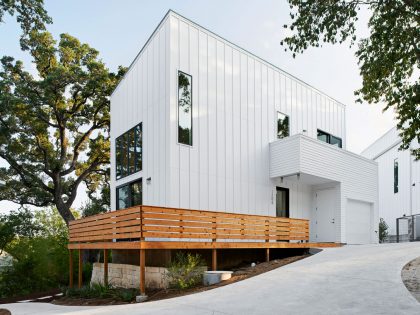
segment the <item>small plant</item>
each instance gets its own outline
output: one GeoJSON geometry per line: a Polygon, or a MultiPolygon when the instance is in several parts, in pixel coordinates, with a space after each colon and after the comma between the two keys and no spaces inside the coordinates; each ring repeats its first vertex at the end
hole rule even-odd
{"type": "Polygon", "coordinates": [[[383,218],[380,218],[379,227],[379,239],[380,243],[383,243],[387,237],[388,235],[388,229],[389,227],[383,218]]]}
{"type": "Polygon", "coordinates": [[[68,288],[64,290],[65,296],[76,298],[92,299],[93,298],[109,298],[122,301],[127,302],[133,301],[138,294],[138,290],[136,289],[117,288],[109,285],[105,285],[100,283],[92,283],[91,285],[80,287],[82,288],[68,288]]]}
{"type": "Polygon", "coordinates": [[[177,252],[174,260],[172,260],[168,268],[168,272],[167,276],[170,287],[178,289],[185,289],[193,287],[201,283],[204,271],[204,267],[205,265],[200,255],[196,254],[194,255],[190,253],[186,254],[182,252],[177,252]]]}

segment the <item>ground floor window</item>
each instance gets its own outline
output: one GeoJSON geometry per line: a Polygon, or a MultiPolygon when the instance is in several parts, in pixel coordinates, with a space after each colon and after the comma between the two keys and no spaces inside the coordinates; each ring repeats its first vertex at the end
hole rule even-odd
{"type": "Polygon", "coordinates": [[[121,186],[116,189],[116,208],[117,210],[126,208],[142,204],[142,179],[121,186]]]}
{"type": "Polygon", "coordinates": [[[289,216],[289,189],[281,187],[276,187],[276,216],[279,217],[284,217],[288,218],[289,216]]]}

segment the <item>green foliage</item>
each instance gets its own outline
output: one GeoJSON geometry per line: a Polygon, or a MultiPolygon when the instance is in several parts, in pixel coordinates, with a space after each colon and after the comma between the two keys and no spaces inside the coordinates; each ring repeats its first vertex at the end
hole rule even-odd
{"type": "Polygon", "coordinates": [[[70,209],[76,197],[78,188],[83,181],[86,185],[89,196],[99,194],[98,200],[104,200],[103,192],[107,190],[109,175],[110,146],[109,141],[110,115],[109,110],[110,105],[109,96],[116,86],[126,70],[120,67],[117,73],[110,72],[98,56],[99,52],[68,34],[61,34],[58,44],[50,33],[31,31],[28,42],[29,51],[37,68],[37,76],[33,75],[24,69],[23,63],[7,56],[1,58],[0,73],[0,156],[8,163],[7,167],[0,168],[0,179],[7,183],[0,187],[0,200],[8,200],[20,204],[27,204],[40,207],[55,206],[67,224],[74,219],[70,209]]]}
{"type": "MultiPolygon", "coordinates": [[[[362,88],[354,92],[358,101],[372,103],[385,102],[385,109],[394,108],[398,122],[397,124],[402,140],[401,149],[409,149],[413,140],[420,142],[420,83],[419,79],[420,59],[420,1],[416,0],[370,1],[361,1],[357,0],[345,1],[289,0],[291,11],[292,24],[284,26],[295,33],[282,41],[293,53],[293,57],[297,53],[301,53],[311,46],[318,47],[325,43],[342,43],[348,39],[350,45],[356,44],[356,23],[358,19],[358,13],[363,5],[371,12],[369,23],[370,36],[359,41],[356,53],[363,82],[362,88]]],[[[420,147],[411,150],[416,159],[420,159],[420,147]]]]}
{"type": "Polygon", "coordinates": [[[13,257],[13,263],[10,268],[6,268],[4,272],[0,273],[0,297],[15,296],[57,287],[68,283],[68,267],[67,230],[61,217],[55,209],[46,209],[35,213],[32,222],[39,229],[32,235],[21,235],[8,244],[6,248],[7,252],[13,257]]]}
{"type": "Polygon", "coordinates": [[[174,260],[172,260],[168,268],[168,274],[167,274],[169,285],[174,288],[179,289],[185,289],[193,287],[197,285],[202,282],[202,278],[203,276],[205,263],[203,261],[200,255],[196,254],[194,255],[190,253],[186,254],[182,252],[177,252],[174,260]]]}
{"type": "Polygon", "coordinates": [[[388,231],[389,227],[388,225],[383,218],[380,218],[379,227],[379,239],[380,243],[383,243],[388,235],[388,231]]]}
{"type": "Polygon", "coordinates": [[[22,49],[27,49],[28,36],[31,31],[36,30],[45,30],[45,24],[53,23],[43,6],[43,0],[0,0],[0,23],[4,21],[5,12],[12,16],[16,15],[16,20],[20,25],[23,32],[21,39],[21,45],[22,49]]]}
{"type": "Polygon", "coordinates": [[[21,209],[18,211],[13,211],[7,214],[0,215],[0,254],[4,253],[3,252],[12,241],[20,237],[32,237],[39,231],[41,227],[37,224],[33,222],[34,216],[29,210],[25,209],[21,209]]]}
{"type": "Polygon", "coordinates": [[[138,289],[129,289],[112,287],[112,286],[99,283],[93,283],[90,285],[79,288],[67,288],[64,292],[66,296],[76,298],[92,299],[93,298],[109,298],[126,302],[132,302],[139,293],[138,289]]]}

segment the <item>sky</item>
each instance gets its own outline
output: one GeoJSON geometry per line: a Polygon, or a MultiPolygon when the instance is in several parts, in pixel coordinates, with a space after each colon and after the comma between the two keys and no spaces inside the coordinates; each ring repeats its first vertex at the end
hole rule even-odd
{"type": "MultiPolygon", "coordinates": [[[[282,26],[289,22],[289,8],[286,1],[264,0],[247,1],[243,0],[202,0],[198,1],[182,0],[173,1],[165,0],[154,1],[134,0],[44,0],[46,9],[53,20],[53,25],[48,25],[48,29],[57,39],[61,33],[68,33],[100,51],[100,56],[110,69],[115,71],[120,64],[128,67],[153,31],[170,8],[206,28],[288,72],[346,105],[347,150],[359,153],[396,124],[393,111],[382,112],[383,104],[372,105],[355,103],[354,91],[361,87],[362,81],[359,73],[354,47],[350,49],[348,43],[340,45],[325,45],[320,48],[311,48],[294,58],[279,44],[288,31],[282,26]]],[[[18,41],[21,31],[14,17],[6,17],[4,23],[0,24],[0,56],[9,55],[24,62],[29,71],[35,71],[26,53],[21,52],[18,41]]],[[[357,26],[359,38],[369,35],[367,23],[370,13],[363,9],[357,26]]],[[[15,209],[16,205],[4,201],[0,203],[0,212],[15,209]]],[[[85,202],[87,196],[81,190],[75,204],[76,208],[85,202]]]]}

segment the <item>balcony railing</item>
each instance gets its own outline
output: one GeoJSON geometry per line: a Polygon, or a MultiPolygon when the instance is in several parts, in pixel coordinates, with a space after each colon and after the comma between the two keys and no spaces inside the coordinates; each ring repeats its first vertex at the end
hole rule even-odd
{"type": "Polygon", "coordinates": [[[256,215],[193,210],[156,207],[150,206],[138,206],[130,208],[97,215],[73,221],[69,225],[70,243],[79,243],[116,242],[155,241],[167,241],[224,242],[244,241],[259,242],[294,241],[309,241],[309,220],[256,215]]]}

